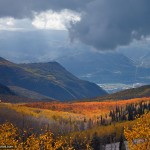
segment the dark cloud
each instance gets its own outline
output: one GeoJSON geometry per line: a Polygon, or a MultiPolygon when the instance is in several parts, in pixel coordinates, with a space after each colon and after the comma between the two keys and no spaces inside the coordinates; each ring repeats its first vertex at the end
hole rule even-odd
{"type": "Polygon", "coordinates": [[[72,39],[77,39],[100,50],[110,49],[114,49],[118,47],[118,46],[127,45],[133,41],[134,38],[139,40],[143,37],[149,36],[150,32],[150,0],[0,0],[0,17],[11,16],[15,18],[19,18],[32,17],[33,13],[31,12],[39,12],[44,11],[50,9],[58,11],[62,9],[69,9],[77,11],[82,12],[81,21],[75,24],[72,24],[69,29],[70,35],[72,39]]]}
{"type": "Polygon", "coordinates": [[[83,15],[81,21],[76,24],[73,24],[71,28],[69,29],[71,38],[74,38],[78,39],[85,43],[89,45],[91,45],[98,49],[103,50],[114,49],[119,46],[126,45],[127,45],[133,41],[133,39],[138,39],[138,40],[149,35],[150,33],[150,1],[148,0],[95,0],[88,4],[87,5],[83,15]]]}
{"type": "Polygon", "coordinates": [[[38,12],[45,11],[51,9],[57,11],[64,9],[79,10],[84,7],[86,3],[87,3],[92,0],[0,0],[0,17],[5,17],[10,16],[16,18],[32,17],[33,13],[33,11],[38,12]]]}

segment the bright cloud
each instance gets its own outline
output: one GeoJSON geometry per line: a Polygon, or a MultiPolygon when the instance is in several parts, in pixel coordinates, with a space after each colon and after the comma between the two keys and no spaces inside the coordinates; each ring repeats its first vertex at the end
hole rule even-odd
{"type": "Polygon", "coordinates": [[[4,30],[10,28],[8,29],[12,29],[14,26],[14,20],[16,19],[10,18],[0,18],[0,30],[4,30]]]}
{"type": "Polygon", "coordinates": [[[67,30],[68,25],[69,27],[70,22],[76,23],[76,22],[80,21],[80,15],[77,13],[72,11],[66,10],[64,10],[60,12],[54,12],[50,10],[50,11],[40,13],[40,14],[35,13],[35,18],[32,23],[33,26],[39,29],[46,29],[63,30],[67,30]]]}
{"type": "Polygon", "coordinates": [[[34,19],[32,20],[28,19],[30,18],[19,19],[15,19],[11,17],[0,18],[0,30],[9,30],[13,31],[20,30],[27,30],[40,29],[44,29],[61,30],[67,30],[68,26],[69,28],[70,23],[75,23],[79,21],[80,21],[80,17],[79,13],[77,13],[66,9],[60,12],[54,12],[51,10],[45,12],[39,13],[34,13],[34,19]]]}

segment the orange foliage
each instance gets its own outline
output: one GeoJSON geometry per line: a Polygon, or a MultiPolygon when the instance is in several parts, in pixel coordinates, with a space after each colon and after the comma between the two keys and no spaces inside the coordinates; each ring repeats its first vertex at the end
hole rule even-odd
{"type": "Polygon", "coordinates": [[[64,111],[73,113],[80,114],[84,115],[88,117],[97,117],[101,115],[105,115],[106,114],[110,112],[108,111],[115,109],[117,105],[119,107],[124,107],[129,104],[132,104],[142,102],[146,102],[150,101],[150,98],[133,98],[135,99],[123,100],[117,101],[113,101],[95,102],[78,102],[70,103],[52,102],[41,102],[26,104],[26,106],[31,107],[45,109],[47,109],[55,111],[64,111]]]}

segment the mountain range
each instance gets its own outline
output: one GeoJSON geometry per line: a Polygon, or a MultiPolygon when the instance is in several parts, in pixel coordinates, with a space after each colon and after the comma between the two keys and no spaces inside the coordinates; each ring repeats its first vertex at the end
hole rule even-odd
{"type": "Polygon", "coordinates": [[[127,57],[131,59],[135,62],[136,62],[136,66],[139,67],[139,66],[142,67],[146,68],[150,68],[150,52],[149,45],[145,48],[141,48],[140,46],[135,48],[133,46],[132,50],[131,47],[129,50],[129,48],[125,50],[120,49],[119,51],[118,49],[118,51],[127,57]]]}
{"type": "Polygon", "coordinates": [[[89,51],[86,53],[79,53],[79,54],[74,56],[74,55],[71,56],[58,59],[58,62],[62,64],[65,68],[80,78],[86,80],[99,84],[108,83],[122,83],[126,84],[141,83],[146,83],[146,84],[150,83],[150,67],[148,68],[141,66],[136,67],[138,66],[137,65],[136,61],[131,59],[123,54],[120,53],[115,51],[116,52],[110,52],[104,53],[106,52],[99,52],[89,51]]]}
{"type": "Polygon", "coordinates": [[[16,64],[9,61],[3,58],[0,58],[0,83],[9,87],[14,93],[19,94],[26,97],[32,93],[33,96],[34,94],[34,98],[41,96],[41,99],[44,98],[54,99],[63,101],[66,100],[70,100],[77,99],[94,97],[107,94],[104,90],[95,84],[90,82],[81,80],[69,72],[57,62],[40,63],[22,64],[16,64]]]}

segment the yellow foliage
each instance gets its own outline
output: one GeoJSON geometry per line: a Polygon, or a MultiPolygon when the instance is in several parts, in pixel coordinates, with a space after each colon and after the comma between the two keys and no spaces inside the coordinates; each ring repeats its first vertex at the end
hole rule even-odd
{"type": "Polygon", "coordinates": [[[133,125],[132,129],[130,129],[127,127],[125,127],[124,132],[126,139],[127,139],[130,150],[150,150],[150,113],[146,113],[148,114],[145,114],[139,118],[138,118],[136,123],[133,125]]]}
{"type": "Polygon", "coordinates": [[[50,131],[46,131],[44,134],[40,134],[39,136],[34,135],[36,134],[31,134],[30,136],[26,137],[26,139],[25,141],[21,141],[21,135],[17,134],[18,130],[17,128],[13,126],[14,125],[8,122],[7,122],[4,124],[0,125],[0,146],[4,146],[7,147],[12,146],[11,148],[18,150],[53,150],[59,150],[57,149],[64,150],[73,150],[73,148],[69,143],[68,145],[68,141],[65,141],[62,137],[55,139],[54,140],[53,135],[50,131]],[[19,140],[16,139],[18,138],[19,140]]]}
{"type": "Polygon", "coordinates": [[[4,123],[6,124],[0,125],[0,145],[3,146],[10,146],[17,147],[18,143],[18,140],[16,139],[18,135],[17,134],[17,128],[14,127],[13,124],[12,124],[8,122],[4,123]]]}
{"type": "Polygon", "coordinates": [[[59,120],[61,118],[68,120],[71,116],[72,121],[75,120],[83,120],[84,116],[84,115],[67,112],[59,111],[54,111],[46,109],[37,108],[33,108],[22,105],[16,104],[3,104],[3,107],[6,107],[10,109],[15,110],[15,111],[24,115],[27,115],[32,116],[38,118],[40,118],[42,116],[46,117],[47,119],[51,119],[49,120],[56,118],[54,119],[59,120]]]}

